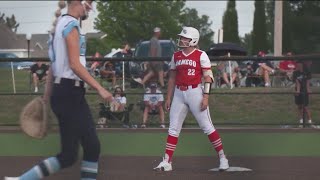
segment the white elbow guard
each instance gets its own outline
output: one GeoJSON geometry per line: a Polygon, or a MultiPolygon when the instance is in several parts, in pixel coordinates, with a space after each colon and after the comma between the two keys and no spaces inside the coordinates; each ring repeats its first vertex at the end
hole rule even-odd
{"type": "Polygon", "coordinates": [[[204,70],[203,73],[204,78],[205,76],[209,76],[212,80],[213,83],[214,81],[214,79],[212,70],[211,69],[209,70],[204,70]]]}

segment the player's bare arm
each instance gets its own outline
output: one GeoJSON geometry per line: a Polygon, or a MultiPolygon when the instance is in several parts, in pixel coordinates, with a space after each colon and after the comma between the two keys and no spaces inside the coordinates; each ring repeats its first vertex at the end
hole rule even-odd
{"type": "Polygon", "coordinates": [[[170,107],[172,96],[174,91],[176,75],[176,71],[174,70],[170,70],[169,78],[168,82],[167,95],[165,103],[165,107],[167,111],[171,108],[170,107]]]}
{"type": "Polygon", "coordinates": [[[103,88],[89,73],[81,64],[79,58],[80,51],[79,46],[79,34],[78,30],[74,28],[66,38],[66,42],[68,50],[69,61],[70,67],[73,71],[78,76],[92,87],[97,90],[100,95],[103,99],[108,101],[112,101],[112,94],[103,88]]]}
{"type": "Polygon", "coordinates": [[[45,86],[45,90],[44,92],[43,99],[45,102],[46,103],[50,102],[49,101],[49,97],[51,96],[53,81],[53,75],[51,67],[49,67],[48,74],[47,73],[47,78],[45,86]]]}

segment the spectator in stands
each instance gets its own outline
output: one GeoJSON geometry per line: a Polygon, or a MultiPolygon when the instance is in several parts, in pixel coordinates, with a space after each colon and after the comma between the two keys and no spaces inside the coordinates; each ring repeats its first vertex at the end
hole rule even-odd
{"type": "MultiPolygon", "coordinates": [[[[143,85],[144,86],[146,82],[150,80],[154,75],[157,75],[161,87],[163,88],[164,86],[164,68],[163,70],[164,62],[162,61],[150,61],[148,64],[148,73],[142,78],[144,79],[138,78],[134,78],[135,81],[143,85]]],[[[161,47],[159,39],[161,35],[161,30],[159,27],[155,27],[153,33],[154,31],[154,34],[150,41],[150,46],[149,57],[161,57],[162,55],[162,47],[161,47]]]]}
{"type": "MultiPolygon", "coordinates": [[[[270,61],[266,60],[257,60],[259,61],[254,61],[253,65],[252,63],[252,68],[255,73],[256,74],[262,76],[264,81],[264,85],[265,87],[269,87],[271,86],[270,75],[270,74],[274,74],[275,72],[274,68],[270,61]]],[[[266,57],[265,53],[266,52],[260,51],[257,56],[260,57],[266,57]]]]}
{"type": "MultiPolygon", "coordinates": [[[[99,67],[100,63],[99,61],[94,61],[91,65],[89,71],[91,75],[96,76],[100,73],[99,72],[97,68],[99,67]]],[[[102,57],[100,53],[98,52],[97,51],[93,57],[94,58],[100,58],[102,57]]]]}
{"type": "MultiPolygon", "coordinates": [[[[293,73],[296,68],[296,62],[292,60],[288,59],[290,60],[284,60],[280,61],[279,66],[280,73],[285,79],[283,80],[287,80],[292,81],[292,77],[293,73]]],[[[285,55],[288,56],[292,56],[292,54],[293,53],[289,52],[285,55]]]]}
{"type": "Polygon", "coordinates": [[[99,113],[100,119],[99,117],[98,123],[98,127],[107,127],[106,124],[106,120],[108,119],[112,120],[116,119],[122,121],[123,121],[123,127],[129,128],[129,111],[127,108],[127,100],[124,92],[121,87],[116,87],[113,94],[114,100],[108,104],[109,108],[110,109],[107,109],[103,108],[99,113]]]}
{"type": "MultiPolygon", "coordinates": [[[[109,61],[105,61],[101,67],[100,68],[100,77],[103,79],[105,79],[110,82],[111,80],[112,84],[112,88],[115,88],[116,84],[116,73],[115,68],[113,63],[109,61]]],[[[100,57],[101,57],[100,53],[99,56],[100,57]]]]}
{"type": "Polygon", "coordinates": [[[43,62],[37,62],[30,67],[30,68],[32,76],[33,84],[35,93],[39,91],[39,87],[38,89],[39,84],[41,81],[45,81],[46,79],[47,73],[48,75],[49,66],[47,65],[43,62]]]}
{"type": "MultiPolygon", "coordinates": [[[[221,61],[218,65],[218,69],[220,72],[222,76],[222,79],[227,86],[231,88],[235,87],[233,85],[236,80],[237,76],[238,78],[239,67],[237,62],[236,61],[221,61]],[[230,75],[231,73],[231,77],[230,79],[230,75]],[[230,62],[230,64],[228,63],[230,62]]],[[[221,84],[223,84],[222,82],[221,84]]]]}
{"type": "Polygon", "coordinates": [[[293,79],[296,83],[295,88],[295,104],[297,105],[298,109],[299,123],[302,124],[303,122],[304,111],[306,114],[306,118],[308,119],[307,123],[313,126],[312,124],[311,113],[308,107],[309,101],[309,93],[311,93],[310,85],[311,73],[310,69],[303,62],[299,61],[296,64],[296,69],[293,73],[293,79]]]}
{"type": "MultiPolygon", "coordinates": [[[[90,70],[94,71],[100,64],[100,62],[99,61],[95,61],[91,64],[90,69],[90,70]]],[[[93,57],[94,58],[101,58],[102,57],[100,53],[98,52],[97,51],[93,57]]]]}
{"type": "Polygon", "coordinates": [[[110,108],[111,112],[121,112],[125,110],[126,105],[127,101],[123,91],[121,87],[116,87],[114,91],[113,97],[114,95],[114,99],[110,104],[110,108]]]}
{"type": "Polygon", "coordinates": [[[131,47],[129,43],[127,42],[126,41],[123,45],[122,51],[121,52],[124,58],[125,57],[132,57],[133,56],[133,52],[131,51],[131,47]]]}
{"type": "Polygon", "coordinates": [[[258,76],[253,69],[252,64],[254,63],[250,62],[247,62],[246,65],[246,82],[245,80],[246,87],[253,87],[251,86],[257,87],[262,84],[261,83],[262,81],[260,77],[258,77],[258,76]]]}
{"type": "Polygon", "coordinates": [[[143,122],[141,126],[141,128],[146,128],[146,125],[149,113],[150,114],[159,114],[160,118],[160,126],[161,128],[165,128],[163,104],[164,99],[161,91],[157,89],[157,84],[155,83],[151,83],[150,86],[150,90],[146,90],[148,91],[144,94],[144,105],[143,122]]]}
{"type": "MultiPolygon", "coordinates": [[[[120,56],[116,56],[118,57],[125,58],[129,58],[133,56],[133,52],[131,51],[131,47],[128,42],[125,42],[122,47],[120,56]]],[[[120,62],[115,62],[114,65],[117,77],[118,76],[122,76],[123,70],[122,71],[123,67],[123,61],[118,61],[120,62]]],[[[125,68],[124,72],[129,72],[129,67],[128,62],[125,62],[125,67],[123,68],[125,68]]]]}

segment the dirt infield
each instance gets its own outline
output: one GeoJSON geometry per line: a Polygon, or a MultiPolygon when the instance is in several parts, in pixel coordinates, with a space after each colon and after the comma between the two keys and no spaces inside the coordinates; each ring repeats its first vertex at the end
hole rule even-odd
{"type": "MultiPolygon", "coordinates": [[[[214,180],[298,180],[319,180],[320,174],[318,163],[320,162],[320,157],[310,157],[306,158],[302,157],[229,157],[230,165],[249,168],[254,171],[248,172],[216,172],[208,171],[209,169],[217,167],[218,163],[217,159],[212,157],[174,157],[173,172],[156,172],[151,169],[161,160],[159,157],[123,157],[107,156],[100,159],[99,169],[100,173],[98,179],[101,180],[214,180]]],[[[34,164],[42,160],[44,157],[0,157],[1,166],[0,171],[0,177],[1,179],[4,175],[13,176],[20,174],[25,170],[29,168],[34,164]]],[[[52,176],[47,180],[76,180],[80,179],[79,168],[79,162],[71,168],[62,171],[52,176]]]]}
{"type": "MultiPolygon", "coordinates": [[[[196,156],[192,157],[174,156],[173,172],[156,172],[151,169],[161,161],[161,157],[139,156],[104,156],[100,158],[99,169],[99,175],[98,180],[320,180],[320,172],[318,164],[320,161],[320,157],[266,157],[259,156],[255,157],[251,156],[228,156],[230,166],[237,167],[244,167],[254,170],[249,172],[213,172],[207,170],[218,167],[218,159],[215,157],[202,157],[196,156]]],[[[19,175],[42,160],[47,157],[8,157],[0,156],[0,180],[5,176],[14,176],[19,175]]],[[[254,129],[232,129],[221,129],[220,132],[257,132],[306,133],[319,132],[319,129],[254,129]]],[[[50,180],[80,180],[79,162],[74,166],[45,179],[50,180]]],[[[120,129],[108,129],[106,130],[98,130],[101,132],[130,132],[134,133],[145,132],[149,133],[160,132],[165,132],[168,130],[158,129],[144,130],[138,129],[134,130],[120,129]]],[[[1,129],[0,132],[16,133],[19,129],[1,129]]],[[[198,129],[185,129],[184,132],[202,132],[198,129]]]]}

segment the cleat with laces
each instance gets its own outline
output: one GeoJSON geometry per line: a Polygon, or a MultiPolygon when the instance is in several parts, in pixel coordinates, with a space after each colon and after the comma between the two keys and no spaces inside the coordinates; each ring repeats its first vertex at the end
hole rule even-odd
{"type": "Polygon", "coordinates": [[[163,159],[162,163],[161,161],[160,163],[156,168],[155,166],[154,170],[159,171],[172,171],[172,165],[171,161],[170,164],[167,160],[163,159]]]}

